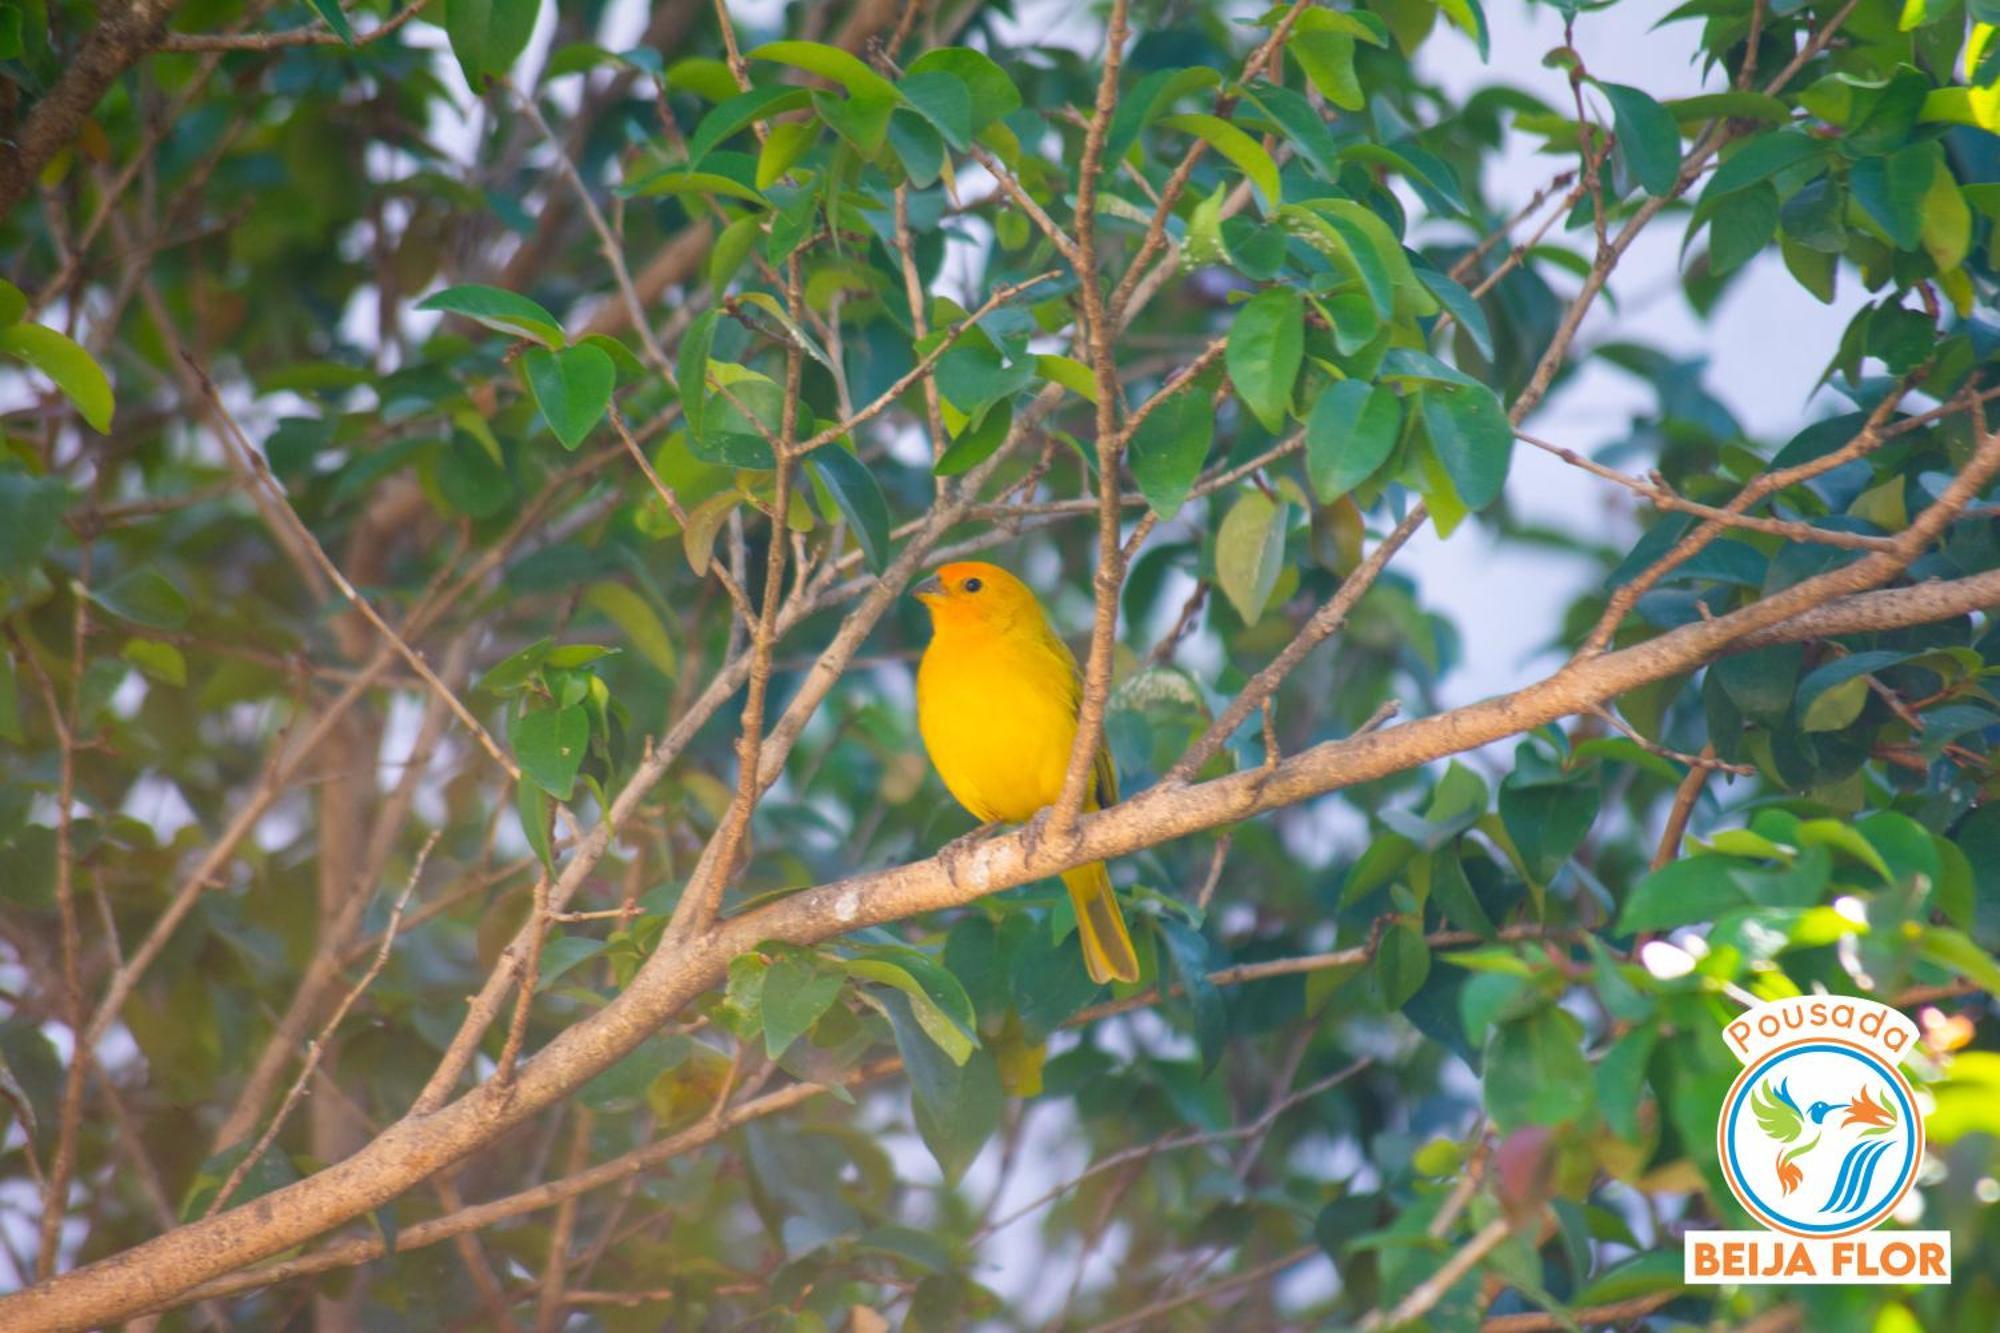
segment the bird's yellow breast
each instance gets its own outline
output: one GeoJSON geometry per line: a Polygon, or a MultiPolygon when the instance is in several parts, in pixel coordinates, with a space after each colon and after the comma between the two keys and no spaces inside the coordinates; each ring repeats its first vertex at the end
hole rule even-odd
{"type": "Polygon", "coordinates": [[[918,720],[923,739],[941,778],[955,798],[981,821],[1025,821],[1058,799],[1077,728],[1075,669],[1066,649],[1049,634],[940,633],[934,637],[918,669],[918,720]]]}

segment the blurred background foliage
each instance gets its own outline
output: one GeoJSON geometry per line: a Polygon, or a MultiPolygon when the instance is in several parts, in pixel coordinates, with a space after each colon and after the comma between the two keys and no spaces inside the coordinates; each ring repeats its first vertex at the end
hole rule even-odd
{"type": "MultiPolygon", "coordinates": [[[[538,863],[560,857],[744,643],[724,579],[759,587],[773,522],[816,563],[806,610],[785,627],[772,697],[781,703],[940,490],[968,472],[981,487],[945,545],[1003,560],[1040,589],[1059,626],[1090,621],[1094,394],[1064,331],[1076,279],[1022,203],[979,160],[1067,226],[1097,78],[1100,9],[947,1],[743,6],[726,47],[714,7],[486,0],[395,7],[191,0],[0,225],[0,1224],[19,1284],[30,1280],[75,1029],[176,885],[252,801],[251,831],[199,892],[98,1044],[61,1233],[65,1266],[201,1216],[270,1113],[238,1102],[319,954],[359,978],[434,835],[391,952],[323,1054],[307,1104],[237,1183],[254,1198],[349,1150],[409,1107],[514,930],[529,917],[538,863]],[[400,624],[520,767],[519,792],[309,566],[243,447],[269,467],[308,532],[390,621],[400,624]],[[889,410],[807,459],[786,513],[771,515],[787,361],[799,368],[800,438],[849,420],[1000,291],[1057,273],[986,311],[889,410]],[[649,327],[635,330],[605,247],[627,259],[649,327]]],[[[1089,986],[1052,883],[812,950],[772,947],[566,1106],[379,1212],[378,1235],[601,1162],[702,1122],[720,1096],[794,1081],[834,1088],[583,1198],[436,1245],[167,1317],[169,1326],[496,1327],[502,1305],[526,1324],[556,1247],[565,1292],[549,1328],[1345,1327],[1415,1290],[1496,1217],[1518,1224],[1420,1315],[1430,1328],[1627,1303],[1651,1328],[1737,1320],[1783,1302],[1819,1329],[1996,1325],[1995,1137],[2000,1063],[1984,1023],[2000,984],[1999,635],[1989,618],[1744,652],[1485,752],[1154,848],[1115,865],[1151,988],[1177,993],[1137,1006],[1089,986]],[[1681,1291],[1678,1232],[1742,1224],[1715,1162],[1713,1118],[1736,1068],[1716,1037],[1745,995],[1869,994],[1922,1012],[1933,1157],[1909,1212],[1957,1234],[1952,1287],[1681,1291]],[[1694,803],[1686,847],[1659,841],[1678,793],[1694,803]]],[[[1972,413],[1924,414],[1979,386],[1994,359],[2000,54],[1991,0],[1696,0],[1660,15],[1696,27],[1709,93],[1661,101],[1588,72],[1592,12],[1559,3],[1573,105],[1528,96],[1499,71],[1455,103],[1418,74],[1432,42],[1485,45],[1480,0],[1368,0],[1351,8],[1139,2],[1111,130],[1098,236],[1109,285],[1137,273],[1162,191],[1178,192],[1164,235],[1183,262],[1137,304],[1117,351],[1127,407],[1173,385],[1129,458],[1132,487],[1160,520],[1131,567],[1108,728],[1128,796],[1153,783],[1419,498],[1448,535],[1461,522],[1596,562],[1603,580],[1547,638],[1582,645],[1612,596],[1698,520],[1638,506],[1644,530],[1579,536],[1518,519],[1504,483],[1515,446],[1506,408],[1552,389],[1594,358],[1657,393],[1621,434],[1559,443],[1714,505],[1846,444],[1871,420],[1895,432],[1873,450],[1770,497],[1780,519],[1883,539],[1929,504],[1975,439],[1972,413]],[[1803,288],[1865,288],[1810,414],[1790,438],[1757,438],[1641,325],[1580,348],[1550,385],[1533,383],[1595,258],[1636,215],[1683,235],[1685,299],[1698,313],[1774,252],[1803,288]],[[1539,141],[1549,172],[1541,210],[1499,237],[1520,190],[1489,166],[1514,135],[1539,141]],[[1245,54],[1282,20],[1280,56],[1238,80],[1245,54]],[[1723,141],[1719,166],[1681,170],[1695,145],[1723,141]]],[[[929,855],[970,825],[923,762],[910,703],[921,610],[899,606],[876,629],[758,809],[733,905],[929,855]]],[[[542,947],[528,1049],[604,1002],[654,945],[734,787],[738,703],[709,716],[542,947]]],[[[1439,681],[1480,650],[1393,567],[1281,689],[1267,736],[1287,753],[1365,726],[1389,702],[1433,712],[1439,681]]],[[[1867,546],[1734,529],[1657,581],[1615,630],[1618,644],[1725,611],[1860,556],[1867,546]]],[[[90,23],[89,7],[0,0],[0,117],[49,93],[90,23]]],[[[1982,500],[1916,562],[1906,582],[2000,567],[2000,531],[1982,500]]],[[[278,1051],[279,1087],[343,990],[326,978],[278,1051]]],[[[1266,731],[1248,724],[1210,772],[1265,760],[1266,731]]]]}

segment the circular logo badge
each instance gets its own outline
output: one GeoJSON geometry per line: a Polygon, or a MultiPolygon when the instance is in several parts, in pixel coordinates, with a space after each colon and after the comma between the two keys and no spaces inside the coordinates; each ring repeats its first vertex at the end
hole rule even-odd
{"type": "Polygon", "coordinates": [[[1923,1128],[1909,1083],[1895,1067],[1867,1050],[1836,1038],[1816,1037],[1774,1049],[1745,1067],[1732,1086],[1718,1123],[1718,1152],[1727,1183],[1744,1208],[1769,1228],[1807,1238],[1841,1237],[1881,1224],[1913,1184],[1924,1150],[1923,1128]]]}

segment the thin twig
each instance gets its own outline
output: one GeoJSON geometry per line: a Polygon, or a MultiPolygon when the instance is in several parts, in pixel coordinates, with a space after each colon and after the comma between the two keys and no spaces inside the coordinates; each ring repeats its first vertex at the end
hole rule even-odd
{"type": "Polygon", "coordinates": [[[973,1244],[1017,1222],[1098,1175],[1134,1161],[1142,1161],[1158,1154],[1189,1147],[1200,1147],[1260,1135],[1288,1111],[1353,1077],[1372,1064],[1372,1057],[1364,1056],[1330,1075],[1288,1093],[1270,1104],[1256,1119],[1224,1130],[1173,1135],[1108,1155],[974,1233],[967,1244],[973,1244]]]}
{"type": "Polygon", "coordinates": [[[295,511],[265,462],[222,401],[207,370],[188,353],[183,353],[186,363],[199,382],[212,411],[224,423],[253,468],[257,480],[274,497],[275,511],[319,570],[419,677],[444,700],[455,716],[493,760],[517,783],[522,775],[514,761],[427,663],[348,581],[295,511]]]}
{"type": "Polygon", "coordinates": [[[248,1152],[238,1161],[202,1214],[205,1218],[214,1216],[227,1202],[275,1140],[319,1066],[322,1055],[350,1008],[376,979],[389,958],[404,912],[419,884],[430,853],[442,835],[442,830],[433,831],[415,858],[408,881],[393,906],[379,946],[367,970],[346,993],[316,1037],[308,1045],[303,1066],[266,1129],[248,1152]]]}
{"type": "Polygon", "coordinates": [[[385,38],[401,28],[421,12],[428,0],[416,0],[374,28],[355,35],[352,43],[323,26],[324,20],[316,18],[314,24],[300,29],[264,34],[202,34],[168,33],[158,49],[174,52],[266,52],[308,46],[324,46],[361,49],[385,38]]]}

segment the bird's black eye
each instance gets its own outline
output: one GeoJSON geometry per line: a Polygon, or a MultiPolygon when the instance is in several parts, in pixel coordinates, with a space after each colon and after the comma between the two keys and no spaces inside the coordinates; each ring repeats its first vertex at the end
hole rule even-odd
{"type": "Polygon", "coordinates": [[[982,581],[976,577],[966,579],[962,586],[964,591],[968,593],[976,593],[982,588],[982,581]]]}

